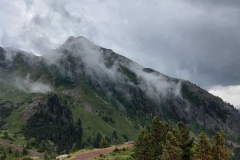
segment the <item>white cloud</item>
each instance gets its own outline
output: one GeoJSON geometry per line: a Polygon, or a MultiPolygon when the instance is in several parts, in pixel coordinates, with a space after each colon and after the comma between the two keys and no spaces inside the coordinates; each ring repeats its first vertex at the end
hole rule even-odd
{"type": "Polygon", "coordinates": [[[197,1],[198,3],[188,0],[178,1],[180,0],[121,0],[117,1],[89,0],[71,0],[73,1],[61,0],[56,1],[48,0],[35,1],[31,0],[21,0],[15,1],[1,0],[0,11],[0,45],[5,47],[11,46],[37,54],[43,54],[57,47],[61,44],[70,36],[83,36],[91,40],[96,44],[113,50],[141,64],[142,66],[155,69],[165,74],[173,77],[187,79],[199,85],[205,89],[215,85],[239,85],[240,80],[239,63],[240,56],[239,52],[240,48],[238,44],[240,40],[239,28],[240,26],[239,16],[240,11],[239,2],[221,1],[197,1]],[[237,74],[229,74],[233,72],[237,74]]]}
{"type": "Polygon", "coordinates": [[[218,96],[224,100],[225,101],[232,104],[237,108],[240,108],[240,85],[236,86],[229,86],[225,87],[221,86],[216,86],[209,90],[209,92],[213,94],[214,95],[218,96]]]}

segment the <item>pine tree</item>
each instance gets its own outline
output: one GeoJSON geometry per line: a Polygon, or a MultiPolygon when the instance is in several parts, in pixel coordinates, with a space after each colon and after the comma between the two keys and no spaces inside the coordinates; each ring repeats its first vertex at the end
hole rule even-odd
{"type": "Polygon", "coordinates": [[[11,155],[12,151],[11,147],[10,146],[8,149],[8,153],[10,153],[11,155]]]}
{"type": "Polygon", "coordinates": [[[186,128],[184,123],[182,122],[178,122],[178,132],[179,130],[178,135],[179,145],[180,147],[183,151],[183,155],[182,160],[190,160],[192,156],[192,148],[194,144],[194,138],[189,136],[189,132],[186,128]]]}
{"type": "Polygon", "coordinates": [[[100,143],[100,148],[105,148],[109,147],[108,141],[103,137],[100,143]]]}
{"type": "Polygon", "coordinates": [[[117,139],[117,132],[115,131],[113,131],[112,136],[113,140],[116,141],[117,139]]]}
{"type": "Polygon", "coordinates": [[[181,160],[183,155],[183,152],[181,148],[180,148],[176,138],[172,132],[170,131],[168,131],[166,138],[166,143],[163,147],[163,151],[162,155],[161,155],[158,157],[162,160],[181,160]]]}
{"type": "Polygon", "coordinates": [[[226,160],[230,159],[231,155],[230,151],[229,149],[225,147],[225,143],[224,132],[225,131],[221,130],[217,132],[216,132],[215,136],[213,138],[213,156],[214,160],[226,160]]]}
{"type": "Polygon", "coordinates": [[[196,160],[211,160],[213,159],[212,152],[212,148],[210,144],[208,138],[207,140],[206,134],[202,131],[199,136],[199,138],[195,145],[194,146],[194,154],[193,159],[196,160]]]}
{"type": "Polygon", "coordinates": [[[15,157],[19,157],[19,152],[18,149],[15,153],[15,157]]]}
{"type": "Polygon", "coordinates": [[[152,147],[155,148],[155,152],[154,155],[156,158],[160,155],[162,154],[162,146],[164,142],[166,134],[166,130],[165,127],[162,122],[160,122],[158,117],[156,115],[152,121],[151,130],[150,135],[151,133],[152,143],[152,147]]]}
{"type": "Polygon", "coordinates": [[[43,159],[46,160],[50,160],[50,155],[49,157],[48,153],[46,149],[43,155],[43,159]]]}
{"type": "Polygon", "coordinates": [[[29,141],[27,141],[27,143],[26,148],[29,149],[31,148],[30,145],[29,141]]]}
{"type": "Polygon", "coordinates": [[[155,151],[154,148],[151,147],[153,142],[151,138],[151,137],[146,129],[147,128],[141,128],[140,132],[136,141],[135,140],[134,149],[136,157],[137,160],[154,160],[156,159],[154,155],[155,151]]]}
{"type": "Polygon", "coordinates": [[[2,156],[1,157],[2,160],[6,160],[7,159],[6,152],[4,151],[2,156]]]}

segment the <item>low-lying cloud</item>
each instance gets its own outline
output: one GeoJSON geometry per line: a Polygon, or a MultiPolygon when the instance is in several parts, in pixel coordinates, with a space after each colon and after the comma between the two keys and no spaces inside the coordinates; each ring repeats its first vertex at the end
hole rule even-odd
{"type": "Polygon", "coordinates": [[[79,1],[74,0],[70,1],[64,0],[55,1],[47,0],[38,1],[28,0],[8,1],[10,0],[1,0],[0,15],[0,45],[5,47],[11,46],[38,54],[45,54],[64,42],[70,36],[84,36],[100,46],[113,49],[114,51],[131,59],[148,68],[152,68],[172,77],[180,78],[189,80],[205,89],[209,90],[214,86],[234,86],[239,85],[240,80],[239,63],[240,56],[239,52],[240,48],[239,44],[240,38],[239,30],[240,26],[240,2],[237,0],[228,1],[224,0],[185,0],[181,1],[177,0],[145,0],[137,1],[133,0],[107,1],[98,0],[94,1],[85,0],[79,1]]]}
{"type": "Polygon", "coordinates": [[[31,81],[29,77],[30,77],[29,73],[25,78],[17,77],[14,78],[13,85],[19,89],[25,92],[32,93],[44,93],[51,92],[52,90],[51,86],[43,83],[44,82],[37,82],[39,81],[33,82],[31,81]]]}

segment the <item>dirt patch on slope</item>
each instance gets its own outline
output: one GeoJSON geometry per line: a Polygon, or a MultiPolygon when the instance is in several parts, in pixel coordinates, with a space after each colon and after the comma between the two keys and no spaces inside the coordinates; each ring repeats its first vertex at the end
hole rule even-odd
{"type": "Polygon", "coordinates": [[[124,144],[113,147],[101,149],[97,149],[92,151],[87,151],[89,152],[82,153],[78,155],[74,158],[71,160],[87,160],[91,158],[96,157],[100,155],[104,155],[112,151],[117,148],[119,149],[121,148],[133,146],[133,142],[128,142],[124,143],[124,144]]]}
{"type": "Polygon", "coordinates": [[[21,120],[26,121],[33,115],[37,112],[37,109],[41,106],[39,105],[43,106],[47,104],[46,103],[43,99],[39,98],[40,99],[37,99],[33,102],[27,106],[22,110],[22,116],[21,120]]]}

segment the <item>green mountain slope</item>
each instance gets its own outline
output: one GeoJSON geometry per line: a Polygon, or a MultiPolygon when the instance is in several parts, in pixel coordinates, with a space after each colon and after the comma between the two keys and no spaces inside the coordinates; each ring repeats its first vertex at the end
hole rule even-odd
{"type": "Polygon", "coordinates": [[[194,133],[197,133],[204,129],[210,134],[219,129],[223,128],[231,140],[237,141],[240,128],[240,114],[233,106],[224,102],[219,98],[212,95],[190,82],[169,77],[151,69],[143,67],[130,60],[107,49],[98,46],[92,43],[83,37],[70,37],[66,42],[50,53],[48,53],[41,57],[22,51],[9,48],[0,48],[0,113],[1,135],[4,139],[4,133],[9,135],[8,139],[14,143],[25,145],[29,143],[29,147],[41,151],[49,149],[55,152],[69,152],[74,142],[78,148],[90,148],[99,146],[99,142],[104,135],[111,144],[116,144],[135,139],[140,126],[149,126],[152,118],[157,115],[162,120],[170,122],[183,121],[191,128],[194,133]]]}

